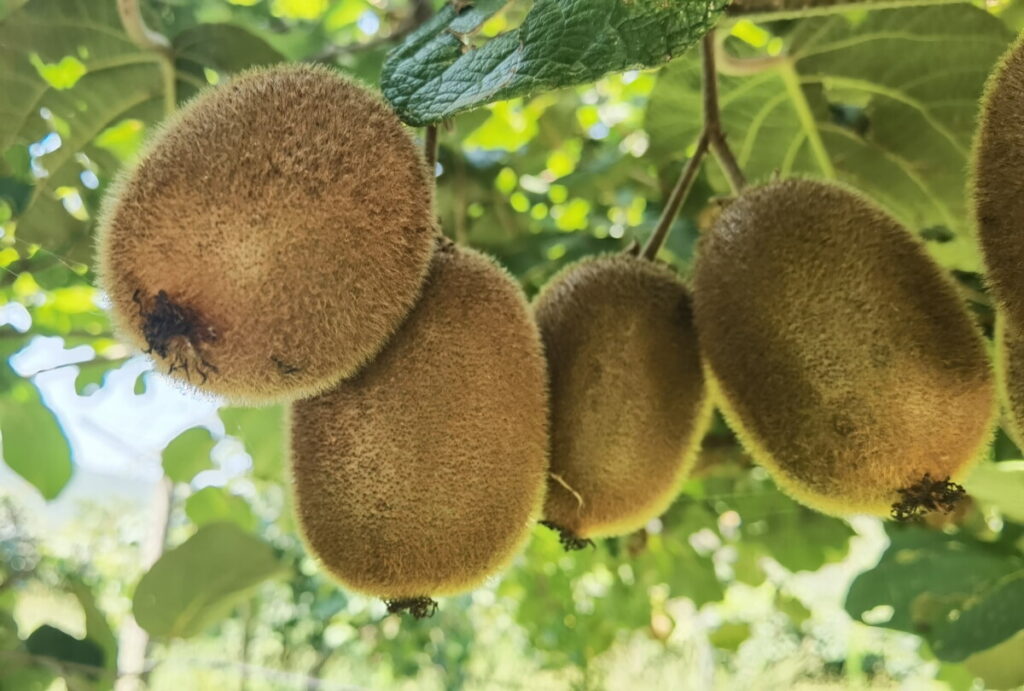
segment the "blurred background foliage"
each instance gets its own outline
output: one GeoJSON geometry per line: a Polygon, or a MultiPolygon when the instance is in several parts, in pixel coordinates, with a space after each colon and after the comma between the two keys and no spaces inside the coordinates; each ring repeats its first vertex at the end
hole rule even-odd
{"type": "MultiPolygon", "coordinates": [[[[115,339],[92,280],[92,235],[102,191],[156,127],[167,108],[159,58],[135,46],[121,28],[114,0],[0,0],[0,434],[0,689],[213,688],[553,688],[1014,688],[1024,678],[1024,459],[1003,434],[967,485],[973,497],[956,515],[905,528],[866,518],[842,521],[808,511],[779,492],[719,421],[706,438],[699,466],[668,513],[638,533],[568,554],[543,527],[507,573],[470,595],[444,600],[436,617],[420,621],[386,614],[383,604],[338,590],[304,551],[291,516],[281,409],[242,409],[190,397],[167,383],[115,339]]],[[[986,329],[992,318],[964,205],[964,173],[984,78],[1024,23],[1024,2],[996,0],[984,6],[960,4],[873,10],[857,7],[820,16],[722,14],[719,33],[731,58],[720,63],[723,124],[747,176],[810,175],[844,180],[883,203],[920,234],[936,258],[956,276],[986,329]]],[[[720,3],[690,3],[686,23],[657,21],[575,73],[550,69],[527,91],[424,96],[401,81],[426,64],[404,48],[388,69],[385,90],[411,120],[444,112],[437,169],[438,209],[447,235],[498,256],[532,295],[559,267],[588,254],[618,251],[645,240],[700,128],[699,59],[687,45],[724,9],[720,3]]],[[[428,44],[468,71],[559,5],[568,19],[619,6],[611,0],[478,0],[469,30],[441,3],[398,0],[156,0],[143,3],[147,22],[170,39],[178,101],[240,69],[284,60],[325,62],[376,85],[393,47],[428,44]]],[[[702,172],[662,255],[687,276],[697,235],[729,188],[712,163],[702,172]]],[[[558,46],[532,41],[541,67],[558,46]]],[[[662,13],[666,3],[639,2],[627,11],[662,13]]]]}

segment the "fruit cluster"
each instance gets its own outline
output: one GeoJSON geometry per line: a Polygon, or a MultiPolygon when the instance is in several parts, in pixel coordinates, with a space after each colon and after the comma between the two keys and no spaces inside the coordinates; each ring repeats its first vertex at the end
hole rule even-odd
{"type": "MultiPolygon", "coordinates": [[[[107,198],[99,235],[100,277],[120,333],[185,385],[246,404],[291,403],[290,465],[300,526],[311,550],[342,584],[423,616],[433,611],[431,598],[479,585],[517,553],[537,520],[558,530],[567,548],[636,530],[667,508],[690,470],[716,405],[754,458],[796,499],[837,516],[861,512],[905,518],[952,505],[964,489],[956,483],[988,447],[997,415],[995,384],[982,336],[952,282],[905,227],[856,193],[833,183],[786,179],[747,189],[729,203],[700,242],[692,293],[672,269],[631,252],[584,260],[556,275],[529,306],[518,284],[491,259],[443,239],[435,221],[432,174],[405,128],[376,94],[326,68],[292,65],[249,72],[198,96],[167,123],[107,198]]],[[[979,228],[1000,310],[999,353],[1014,420],[1024,420],[1024,282],[1024,244],[1016,236],[1024,198],[1011,188],[1024,173],[1024,51],[1018,48],[992,80],[977,152],[976,191],[979,228]]]]}

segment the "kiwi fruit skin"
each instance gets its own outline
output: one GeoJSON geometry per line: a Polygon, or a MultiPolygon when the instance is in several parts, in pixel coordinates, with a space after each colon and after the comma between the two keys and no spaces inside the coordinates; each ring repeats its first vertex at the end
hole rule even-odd
{"type": "Polygon", "coordinates": [[[552,413],[551,477],[544,512],[545,522],[576,538],[587,539],[626,534],[644,526],[670,506],[695,460],[702,438],[710,422],[712,407],[703,374],[688,289],[671,268],[628,254],[585,259],[564,269],[545,286],[533,303],[548,358],[552,413]]]}
{"type": "Polygon", "coordinates": [[[199,94],[162,125],[132,168],[121,175],[104,201],[98,236],[98,284],[108,293],[114,324],[124,340],[154,356],[157,366],[189,386],[239,403],[264,404],[314,394],[355,373],[378,352],[417,300],[437,235],[433,203],[433,180],[410,133],[377,95],[358,83],[326,67],[294,64],[252,70],[199,94]]]}
{"type": "Polygon", "coordinates": [[[390,600],[452,594],[474,588],[503,567],[522,548],[543,502],[548,458],[548,394],[541,342],[521,289],[506,272],[481,253],[447,244],[437,250],[419,303],[385,349],[359,375],[314,398],[293,403],[291,415],[291,466],[297,516],[307,544],[333,576],[349,589],[390,600]]]}
{"type": "Polygon", "coordinates": [[[836,184],[796,179],[748,189],[729,205],[699,244],[694,283],[696,325],[716,402],[754,459],[768,469],[780,487],[808,506],[833,515],[888,514],[903,488],[912,487],[926,475],[933,479],[963,478],[991,442],[996,409],[993,378],[981,335],[948,276],[928,256],[921,243],[889,215],[853,191],[836,184]]]}
{"type": "Polygon", "coordinates": [[[970,194],[972,198],[976,232],[983,252],[988,286],[995,299],[997,309],[996,360],[1001,396],[1009,413],[1009,424],[1019,439],[1024,428],[1024,327],[1024,240],[1020,238],[1024,217],[1024,201],[1018,188],[1024,174],[1024,40],[1019,40],[1005,55],[988,80],[982,100],[981,116],[974,143],[970,194]]]}

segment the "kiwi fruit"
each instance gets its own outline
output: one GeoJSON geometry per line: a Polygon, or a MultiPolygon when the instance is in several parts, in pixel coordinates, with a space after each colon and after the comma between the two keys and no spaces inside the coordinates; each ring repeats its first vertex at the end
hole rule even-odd
{"type": "Polygon", "coordinates": [[[587,259],[566,268],[544,287],[533,304],[548,360],[551,392],[551,474],[543,521],[560,531],[565,547],[580,547],[590,539],[624,534],[638,529],[663,512],[674,499],[697,454],[699,444],[710,421],[711,407],[700,359],[688,290],[672,269],[629,253],[587,259]]]}
{"type": "Polygon", "coordinates": [[[243,404],[283,401],[318,392],[354,373],[377,353],[415,304],[428,266],[436,234],[432,179],[410,134],[380,98],[356,82],[322,66],[286,65],[250,71],[201,93],[164,124],[131,170],[121,176],[104,202],[98,238],[99,284],[107,292],[117,330],[128,342],[152,355],[159,368],[189,385],[243,404]]]}
{"type": "Polygon", "coordinates": [[[393,609],[410,609],[416,615],[431,613],[431,596],[454,594],[480,584],[517,554],[539,512],[545,488],[548,451],[548,402],[545,367],[539,335],[519,286],[490,259],[474,251],[443,242],[434,256],[420,301],[383,351],[359,374],[316,397],[293,403],[291,417],[291,466],[297,515],[306,541],[328,571],[348,588],[385,599],[393,609]]]}
{"type": "Polygon", "coordinates": [[[749,452],[789,494],[811,507],[833,515],[867,513],[907,519],[935,509],[950,509],[964,490],[952,480],[963,477],[990,442],[996,410],[994,385],[983,339],[951,280],[927,254],[922,244],[892,217],[856,193],[833,183],[794,179],[748,189],[728,205],[699,245],[694,280],[695,323],[717,403],[749,452]]]}
{"type": "Polygon", "coordinates": [[[1024,283],[1024,242],[1021,238],[1021,227],[1024,222],[1024,200],[1019,189],[1019,181],[1024,175],[1024,101],[1024,41],[1019,40],[1007,53],[989,78],[982,101],[981,118],[974,145],[972,187],[976,231],[983,251],[988,285],[997,305],[996,354],[997,369],[1001,392],[1010,413],[1009,420],[1019,439],[1024,428],[1024,283]]]}

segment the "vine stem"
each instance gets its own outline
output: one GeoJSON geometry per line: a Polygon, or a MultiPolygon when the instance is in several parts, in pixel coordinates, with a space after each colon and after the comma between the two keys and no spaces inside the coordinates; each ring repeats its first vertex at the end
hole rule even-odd
{"type": "Polygon", "coordinates": [[[656,227],[652,233],[643,249],[641,256],[645,259],[653,261],[667,238],[670,229],[682,205],[687,197],[705,156],[708,150],[708,138],[706,133],[702,133],[698,141],[696,149],[684,168],[672,191],[656,227]]]}
{"type": "Polygon", "coordinates": [[[702,40],[702,69],[703,93],[704,132],[708,140],[709,147],[727,177],[734,194],[738,194],[746,184],[745,178],[733,153],[727,143],[721,126],[718,96],[718,88],[715,55],[716,48],[714,31],[709,31],[702,40]]]}
{"type": "Polygon", "coordinates": [[[429,172],[432,177],[435,175],[438,155],[438,126],[436,123],[425,126],[425,137],[424,150],[425,158],[429,172]]]}
{"type": "Polygon", "coordinates": [[[739,20],[743,19],[755,22],[802,18],[827,15],[857,10],[876,10],[960,3],[964,0],[735,0],[726,10],[723,18],[725,23],[734,23],[739,20]]]}
{"type": "Polygon", "coordinates": [[[670,229],[687,197],[705,156],[711,151],[726,175],[733,193],[737,194],[745,187],[746,181],[734,154],[728,145],[721,125],[715,57],[716,45],[714,32],[710,31],[702,41],[703,126],[696,145],[696,149],[681,173],[669,197],[658,223],[641,252],[641,256],[648,260],[654,260],[668,236],[670,229]]]}
{"type": "Polygon", "coordinates": [[[170,115],[176,110],[176,73],[171,43],[165,36],[149,28],[146,24],[142,16],[139,0],[115,0],[122,25],[130,40],[140,49],[153,52],[159,56],[163,86],[165,117],[170,115]]]}

